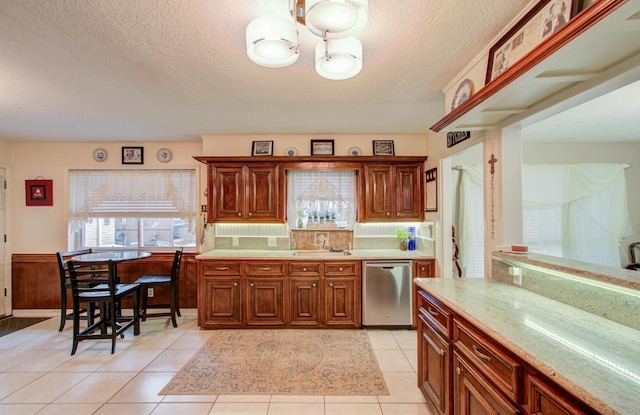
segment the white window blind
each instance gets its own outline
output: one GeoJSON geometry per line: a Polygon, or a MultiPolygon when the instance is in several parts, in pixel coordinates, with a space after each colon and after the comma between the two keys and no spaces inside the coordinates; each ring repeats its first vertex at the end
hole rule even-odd
{"type": "Polygon", "coordinates": [[[351,227],[355,221],[356,213],[356,173],[352,170],[292,170],[287,172],[288,210],[288,222],[292,228],[296,228],[297,214],[309,215],[315,212],[325,212],[330,211],[336,213],[336,222],[351,227]]]}
{"type": "Polygon", "coordinates": [[[173,217],[186,219],[190,226],[195,226],[196,211],[196,177],[195,170],[188,169],[174,170],[120,170],[69,170],[70,189],[69,194],[69,213],[71,229],[79,229],[85,223],[96,217],[173,217]]]}

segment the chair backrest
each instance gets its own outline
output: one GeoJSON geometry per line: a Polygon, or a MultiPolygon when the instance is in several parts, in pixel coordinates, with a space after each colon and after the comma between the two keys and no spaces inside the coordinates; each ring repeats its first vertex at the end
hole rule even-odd
{"type": "Polygon", "coordinates": [[[629,250],[630,262],[633,263],[637,263],[640,258],[636,256],[636,250],[640,250],[640,242],[634,242],[629,245],[629,250]]]}
{"type": "Polygon", "coordinates": [[[173,261],[171,275],[172,280],[177,281],[179,275],[181,263],[181,260],[183,252],[183,248],[181,247],[180,249],[176,250],[173,261]]]}
{"type": "Polygon", "coordinates": [[[118,286],[116,263],[110,260],[109,261],[77,262],[70,259],[67,263],[68,268],[72,294],[74,299],[83,294],[100,294],[104,296],[109,295],[115,299],[115,294],[118,286]]]}
{"type": "Polygon", "coordinates": [[[56,253],[60,277],[62,285],[66,284],[69,277],[67,263],[69,259],[77,255],[92,253],[92,249],[89,248],[70,251],[62,251],[56,253]]]}

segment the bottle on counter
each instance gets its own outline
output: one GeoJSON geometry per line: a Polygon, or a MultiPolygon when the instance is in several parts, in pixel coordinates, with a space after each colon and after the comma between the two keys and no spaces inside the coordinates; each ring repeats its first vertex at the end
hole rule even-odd
{"type": "Polygon", "coordinates": [[[416,250],[417,246],[416,239],[416,228],[414,227],[408,227],[409,232],[410,232],[413,237],[409,240],[407,244],[407,250],[412,251],[416,250]]]}

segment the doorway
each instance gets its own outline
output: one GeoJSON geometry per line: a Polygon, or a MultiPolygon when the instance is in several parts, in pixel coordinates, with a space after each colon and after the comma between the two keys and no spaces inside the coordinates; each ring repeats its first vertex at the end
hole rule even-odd
{"type": "Polygon", "coordinates": [[[444,243],[450,244],[451,259],[450,274],[452,278],[484,278],[485,274],[484,243],[484,207],[483,184],[483,144],[479,143],[451,156],[444,165],[448,166],[449,175],[450,179],[445,183],[449,183],[451,191],[447,206],[442,206],[449,211],[443,221],[444,230],[451,229],[451,238],[445,238],[444,243]]]}
{"type": "Polygon", "coordinates": [[[0,167],[0,241],[1,245],[0,252],[0,295],[2,299],[0,302],[0,317],[4,316],[11,312],[11,311],[7,304],[10,298],[6,294],[7,283],[6,278],[9,274],[8,270],[9,268],[7,261],[8,256],[6,252],[7,247],[6,236],[6,220],[7,216],[6,209],[6,172],[5,168],[0,167]]]}

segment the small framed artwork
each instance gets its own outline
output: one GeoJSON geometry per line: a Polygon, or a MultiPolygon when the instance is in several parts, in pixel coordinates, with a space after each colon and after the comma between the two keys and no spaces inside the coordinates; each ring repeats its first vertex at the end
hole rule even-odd
{"type": "Polygon", "coordinates": [[[53,201],[52,180],[46,180],[25,180],[26,206],[53,206],[53,201]]]}
{"type": "Polygon", "coordinates": [[[373,140],[373,152],[374,156],[394,156],[394,140],[373,140]]]}
{"type": "Polygon", "coordinates": [[[252,141],[252,156],[273,156],[273,141],[252,141]]]}
{"type": "Polygon", "coordinates": [[[334,156],[334,140],[323,139],[321,140],[311,140],[311,156],[318,155],[325,155],[325,156],[329,155],[334,156]]]}
{"type": "Polygon", "coordinates": [[[437,212],[437,168],[433,168],[425,172],[426,178],[426,187],[425,191],[426,195],[426,212],[437,212]]]}
{"type": "Polygon", "coordinates": [[[144,147],[122,147],[122,164],[144,164],[144,147]]]}

